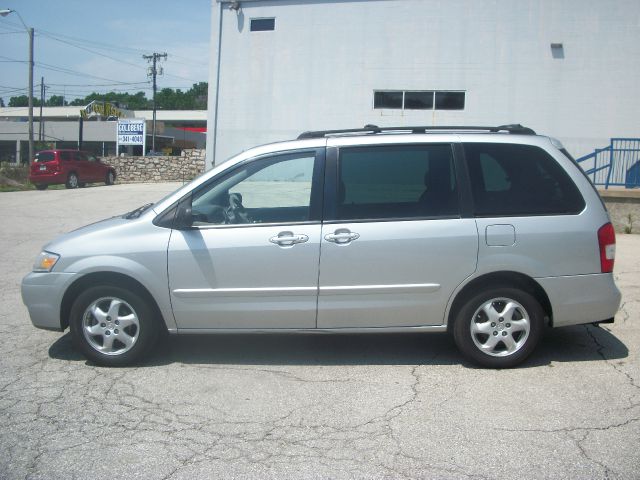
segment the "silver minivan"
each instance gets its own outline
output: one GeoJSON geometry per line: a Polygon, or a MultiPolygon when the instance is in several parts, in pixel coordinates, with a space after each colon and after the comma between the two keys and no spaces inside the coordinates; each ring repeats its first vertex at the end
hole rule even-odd
{"type": "Polygon", "coordinates": [[[69,327],[76,347],[98,365],[117,366],[133,363],[147,353],[163,330],[175,334],[262,332],[281,333],[450,332],[462,353],[476,364],[496,369],[520,364],[534,349],[544,328],[612,321],[622,298],[612,275],[616,239],[606,208],[591,183],[559,142],[516,124],[502,127],[403,127],[305,132],[296,140],[252,148],[220,165],[156,203],[73,231],[46,245],[22,284],[22,297],[35,327],[61,331],[69,327]]]}

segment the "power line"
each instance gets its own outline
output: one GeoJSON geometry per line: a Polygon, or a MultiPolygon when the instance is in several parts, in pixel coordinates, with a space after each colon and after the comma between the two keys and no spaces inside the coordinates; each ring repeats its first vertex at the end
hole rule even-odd
{"type": "MultiPolygon", "coordinates": [[[[143,50],[126,47],[121,47],[106,43],[93,41],[76,37],[55,33],[40,29],[39,31],[42,36],[79,48],[83,49],[92,53],[99,55],[134,66],[140,67],[140,65],[112,57],[108,55],[99,53],[84,46],[82,44],[90,45],[97,49],[117,51],[138,54],[143,52],[143,50]]],[[[173,60],[176,63],[186,65],[194,65],[201,66],[203,62],[198,60],[172,53],[171,57],[179,58],[186,61],[181,62],[173,60]]],[[[190,80],[184,77],[175,77],[190,80]]]]}
{"type": "MultiPolygon", "coordinates": [[[[58,33],[42,29],[38,29],[37,36],[59,42],[120,63],[138,68],[144,68],[141,65],[97,51],[94,49],[137,54],[143,50],[129,47],[123,47],[106,43],[58,33]],[[93,47],[89,49],[85,44],[93,47]]],[[[76,71],[68,68],[49,64],[42,62],[35,62],[35,65],[42,69],[60,73],[114,82],[113,86],[124,85],[139,85],[146,82],[122,82],[104,77],[76,71]]],[[[202,65],[202,62],[197,61],[184,56],[172,54],[172,59],[174,56],[187,61],[185,62],[175,61],[179,64],[190,65],[202,65]]],[[[195,84],[202,81],[170,73],[166,73],[168,77],[184,80],[195,84]]],[[[4,21],[0,26],[6,28],[7,26],[20,27],[16,22],[4,21]]],[[[29,63],[24,61],[7,57],[1,57],[7,60],[5,63],[13,62],[18,63],[29,63]]],[[[112,86],[110,85],[95,85],[98,86],[112,86]]],[[[17,29],[15,33],[22,33],[17,29]]],[[[12,29],[12,31],[4,33],[14,33],[12,29]]]]}
{"type": "Polygon", "coordinates": [[[16,62],[28,63],[28,61],[24,61],[16,59],[2,55],[0,55],[0,58],[5,59],[9,61],[16,62]]]}
{"type": "Polygon", "coordinates": [[[67,35],[45,30],[40,28],[38,31],[50,37],[58,39],[65,39],[69,41],[76,42],[81,42],[90,45],[103,50],[108,50],[132,53],[133,54],[140,54],[144,52],[144,50],[128,47],[124,47],[97,41],[67,35]]]}
{"type": "Polygon", "coordinates": [[[126,84],[126,82],[119,82],[113,79],[89,74],[80,72],[70,69],[49,64],[42,62],[35,62],[36,65],[41,68],[67,74],[92,78],[98,79],[121,84],[126,84]]]}
{"type": "Polygon", "coordinates": [[[140,65],[120,59],[88,48],[65,40],[60,39],[50,35],[44,35],[44,36],[58,42],[66,44],[74,47],[94,54],[100,56],[110,59],[117,62],[138,68],[144,69],[144,67],[140,65]]]}
{"type": "Polygon", "coordinates": [[[99,87],[110,86],[133,85],[140,85],[144,84],[148,85],[151,83],[148,81],[144,81],[142,82],[121,82],[117,83],[97,84],[66,84],[68,83],[62,84],[51,83],[48,85],[53,86],[77,87],[99,87]]]}
{"type": "MultiPolygon", "coordinates": [[[[103,50],[108,50],[132,53],[133,54],[143,54],[144,50],[128,47],[124,47],[97,41],[52,32],[47,30],[39,29],[38,31],[46,35],[45,36],[59,40],[64,39],[76,44],[81,43],[103,50]]],[[[179,58],[188,62],[194,65],[202,65],[202,62],[198,60],[183,56],[170,52],[172,58],[179,58]]],[[[183,62],[175,62],[178,63],[185,63],[183,62]]]]}

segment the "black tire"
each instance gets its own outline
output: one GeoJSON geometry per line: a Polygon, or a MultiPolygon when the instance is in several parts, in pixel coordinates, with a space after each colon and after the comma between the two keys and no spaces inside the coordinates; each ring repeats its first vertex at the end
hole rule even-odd
{"type": "Polygon", "coordinates": [[[48,184],[35,184],[35,188],[38,190],[42,191],[47,189],[48,188],[48,184]]]}
{"type": "Polygon", "coordinates": [[[71,172],[68,176],[66,184],[65,183],[66,188],[70,189],[74,189],[78,187],[79,186],[79,182],[77,174],[75,172],[71,172]]]}
{"type": "Polygon", "coordinates": [[[113,170],[109,170],[106,175],[105,181],[105,185],[109,186],[110,185],[114,185],[116,176],[114,171],[113,170]]]}
{"type": "Polygon", "coordinates": [[[455,315],[453,327],[454,340],[460,351],[475,364],[490,368],[508,368],[516,366],[523,361],[532,353],[539,341],[543,331],[545,314],[540,304],[532,295],[515,288],[506,287],[487,289],[468,299],[455,315]]]}
{"type": "Polygon", "coordinates": [[[151,349],[156,342],[163,322],[155,320],[154,309],[144,298],[133,291],[114,286],[104,285],[89,288],[79,295],[72,306],[70,316],[70,329],[74,345],[90,360],[99,365],[111,367],[118,367],[130,365],[142,359],[151,349]],[[131,319],[136,319],[137,323],[131,319]]]}

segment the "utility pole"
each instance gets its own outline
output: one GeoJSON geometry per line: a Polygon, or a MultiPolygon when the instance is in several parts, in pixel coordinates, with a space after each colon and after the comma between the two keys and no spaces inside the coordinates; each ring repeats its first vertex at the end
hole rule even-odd
{"type": "MultiPolygon", "coordinates": [[[[29,153],[28,164],[32,162],[34,155],[33,121],[33,89],[34,45],[34,29],[27,26],[18,11],[10,9],[0,9],[0,16],[5,17],[12,13],[16,13],[29,37],[29,99],[28,103],[29,107],[29,153]]],[[[19,164],[21,159],[16,159],[19,164]]]]}
{"type": "Polygon", "coordinates": [[[35,152],[34,153],[33,116],[33,80],[34,58],[34,28],[28,28],[29,38],[29,98],[28,102],[29,120],[29,154],[28,165],[33,161],[35,152]]]}
{"type": "Polygon", "coordinates": [[[44,83],[44,77],[41,77],[40,92],[40,102],[39,125],[39,133],[38,138],[39,142],[43,142],[44,138],[43,112],[43,106],[45,102],[46,90],[46,86],[44,83]]]}
{"type": "Polygon", "coordinates": [[[156,123],[156,98],[157,84],[156,79],[157,75],[162,75],[163,71],[162,67],[158,68],[157,64],[159,60],[164,59],[166,60],[167,56],[166,52],[161,54],[155,52],[151,55],[143,55],[143,58],[147,60],[153,64],[148,70],[148,77],[152,77],[153,81],[153,109],[152,132],[152,151],[155,152],[156,123]]]}

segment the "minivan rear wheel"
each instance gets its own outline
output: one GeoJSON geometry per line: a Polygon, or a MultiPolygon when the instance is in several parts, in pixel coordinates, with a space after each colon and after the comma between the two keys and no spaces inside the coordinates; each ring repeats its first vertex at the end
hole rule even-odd
{"type": "Polygon", "coordinates": [[[151,348],[157,340],[159,328],[154,320],[153,311],[148,302],[136,293],[112,285],[90,287],[79,295],[71,308],[70,321],[70,328],[74,345],[90,360],[102,366],[125,366],[140,360],[151,348]]]}
{"type": "Polygon", "coordinates": [[[66,188],[70,189],[74,189],[78,187],[79,183],[78,178],[76,173],[72,172],[68,175],[68,176],[66,184],[66,188]]]}
{"type": "Polygon", "coordinates": [[[491,368],[508,368],[519,364],[532,353],[540,339],[544,324],[544,312],[538,301],[528,293],[515,288],[493,288],[485,290],[469,299],[461,308],[455,318],[453,328],[454,339],[458,347],[467,358],[479,365],[491,368]]]}

